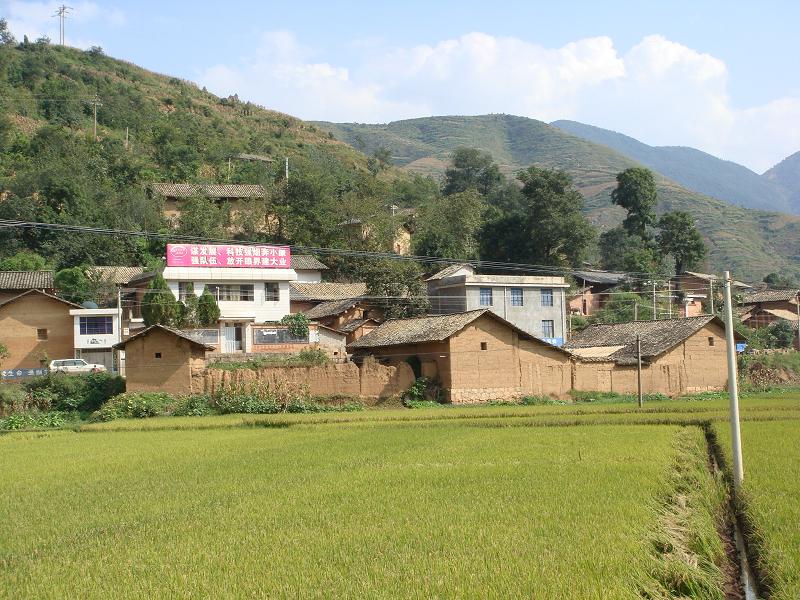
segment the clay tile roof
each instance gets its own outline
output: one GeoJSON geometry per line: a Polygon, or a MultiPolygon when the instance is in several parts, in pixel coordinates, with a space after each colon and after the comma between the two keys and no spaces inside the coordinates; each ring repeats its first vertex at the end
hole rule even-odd
{"type": "Polygon", "coordinates": [[[720,320],[710,315],[696,317],[650,321],[592,325],[574,335],[563,347],[579,356],[599,358],[603,352],[582,350],[590,348],[617,347],[615,351],[607,354],[604,360],[611,360],[621,364],[636,364],[636,336],[640,336],[642,358],[648,360],[656,357],[682,342],[712,321],[716,321],[720,326],[725,327],[720,320]]]}
{"type": "Polygon", "coordinates": [[[199,184],[177,183],[152,183],[148,185],[151,190],[165,197],[186,198],[201,196],[212,198],[265,198],[264,188],[257,184],[199,184]]]}
{"type": "Polygon", "coordinates": [[[368,318],[362,319],[355,319],[346,323],[338,328],[339,331],[346,334],[351,333],[355,331],[365,324],[370,322],[378,324],[374,319],[368,318]]]}
{"type": "Polygon", "coordinates": [[[356,298],[328,301],[319,304],[304,312],[307,318],[313,320],[341,314],[358,304],[359,300],[356,298]]]}
{"type": "MultiPolygon", "coordinates": [[[[701,279],[708,281],[712,281],[716,282],[721,280],[720,276],[713,274],[709,274],[697,272],[687,271],[683,271],[682,275],[676,277],[676,279],[680,279],[683,276],[688,275],[696,278],[701,279]]],[[[747,289],[753,287],[741,281],[733,280],[732,282],[733,286],[742,289],[747,289]]]]}
{"type": "Polygon", "coordinates": [[[474,268],[470,264],[466,263],[459,264],[450,265],[442,269],[426,279],[426,281],[434,281],[443,279],[452,275],[458,271],[463,268],[468,268],[474,272],[474,268]]]}
{"type": "Polygon", "coordinates": [[[453,314],[424,316],[414,318],[390,320],[385,322],[370,333],[349,345],[354,348],[367,348],[443,341],[459,331],[487,312],[487,309],[482,309],[453,314]]]}
{"type": "Polygon", "coordinates": [[[625,273],[606,271],[582,270],[584,271],[575,271],[573,274],[576,280],[583,281],[587,283],[601,285],[616,285],[624,281],[626,277],[625,273]]]}
{"type": "Polygon", "coordinates": [[[142,267],[116,266],[92,266],[87,269],[87,275],[102,281],[106,281],[118,285],[125,284],[145,273],[146,269],[142,267]]]}
{"type": "Polygon", "coordinates": [[[293,255],[291,257],[291,268],[295,270],[327,270],[329,267],[311,255],[293,255]]]}
{"type": "Polygon", "coordinates": [[[207,350],[213,350],[216,348],[210,345],[204,344],[195,339],[183,331],[170,327],[158,324],[156,324],[146,328],[125,340],[113,346],[114,349],[125,349],[126,344],[134,340],[147,335],[154,330],[159,329],[169,333],[177,337],[188,341],[195,345],[207,350]]]}
{"type": "Polygon", "coordinates": [[[54,289],[53,271],[0,271],[0,289],[12,290],[15,289],[23,290],[28,289],[54,289]]]}
{"type": "Polygon", "coordinates": [[[782,301],[786,301],[794,299],[800,294],[800,290],[796,289],[790,290],[771,290],[767,289],[746,293],[742,297],[742,304],[752,304],[764,302],[782,301]]]}
{"type": "Polygon", "coordinates": [[[8,299],[0,303],[0,307],[4,306],[28,296],[28,295],[35,294],[45,296],[63,303],[73,308],[83,308],[83,306],[69,301],[62,298],[42,291],[37,289],[30,289],[18,295],[8,299]]]}
{"type": "Polygon", "coordinates": [[[316,283],[292,282],[290,285],[290,296],[291,300],[300,301],[319,301],[346,300],[366,295],[367,291],[367,287],[366,283],[316,283]]]}

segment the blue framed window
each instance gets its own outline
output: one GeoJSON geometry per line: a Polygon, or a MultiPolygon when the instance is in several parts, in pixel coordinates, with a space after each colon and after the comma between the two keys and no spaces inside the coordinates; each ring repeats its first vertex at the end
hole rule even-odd
{"type": "Polygon", "coordinates": [[[553,289],[549,288],[541,288],[541,305],[551,307],[554,305],[553,293],[553,289]]]}
{"type": "Polygon", "coordinates": [[[90,316],[88,317],[80,317],[79,321],[80,335],[92,335],[113,334],[113,320],[112,316],[90,316]]]}
{"type": "Polygon", "coordinates": [[[493,304],[492,288],[480,288],[479,292],[480,296],[480,306],[492,306],[493,304]]]}
{"type": "Polygon", "coordinates": [[[523,306],[524,302],[523,289],[521,288],[510,288],[510,302],[511,306],[523,306]]]}

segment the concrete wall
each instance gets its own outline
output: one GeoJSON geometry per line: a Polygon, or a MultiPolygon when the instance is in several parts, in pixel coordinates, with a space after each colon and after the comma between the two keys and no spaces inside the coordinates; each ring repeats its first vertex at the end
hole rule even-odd
{"type": "Polygon", "coordinates": [[[126,360],[126,391],[157,391],[175,394],[188,394],[202,390],[192,388],[192,374],[205,368],[205,350],[188,341],[160,330],[153,330],[148,334],[127,343],[125,348],[126,360]]]}
{"type": "Polygon", "coordinates": [[[6,346],[10,356],[2,361],[2,369],[29,368],[40,367],[40,357],[46,356],[47,361],[74,357],[73,318],[69,313],[72,306],[53,298],[35,292],[0,308],[0,342],[6,346]],[[37,329],[47,329],[47,341],[38,341],[37,329]]]}
{"type": "Polygon", "coordinates": [[[365,361],[361,367],[353,363],[342,363],[311,367],[283,367],[254,370],[243,369],[234,371],[226,371],[211,369],[195,373],[194,389],[211,394],[224,386],[250,382],[266,382],[284,389],[298,391],[306,391],[313,395],[326,396],[342,395],[372,399],[393,396],[406,390],[414,381],[414,376],[409,366],[405,364],[394,366],[383,366],[374,361],[365,361]]]}

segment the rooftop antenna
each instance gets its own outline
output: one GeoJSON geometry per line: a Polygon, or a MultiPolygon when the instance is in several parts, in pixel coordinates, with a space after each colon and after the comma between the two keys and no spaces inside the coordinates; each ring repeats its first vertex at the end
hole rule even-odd
{"type": "Polygon", "coordinates": [[[59,44],[64,47],[65,44],[65,21],[67,17],[68,12],[72,10],[72,8],[62,4],[56,11],[52,16],[55,17],[59,17],[59,44]]]}

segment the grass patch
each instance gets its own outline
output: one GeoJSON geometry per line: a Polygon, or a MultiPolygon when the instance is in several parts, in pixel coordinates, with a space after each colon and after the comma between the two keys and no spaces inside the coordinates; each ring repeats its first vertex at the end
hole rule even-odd
{"type": "MultiPolygon", "coordinates": [[[[581,391],[573,390],[569,393],[574,403],[582,403],[611,404],[638,402],[638,397],[633,394],[621,394],[613,392],[581,391]]],[[[664,401],[670,400],[670,397],[662,394],[643,394],[643,402],[664,401]]]]}

